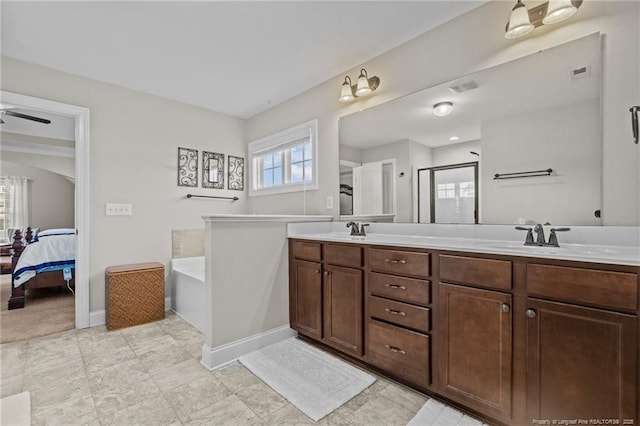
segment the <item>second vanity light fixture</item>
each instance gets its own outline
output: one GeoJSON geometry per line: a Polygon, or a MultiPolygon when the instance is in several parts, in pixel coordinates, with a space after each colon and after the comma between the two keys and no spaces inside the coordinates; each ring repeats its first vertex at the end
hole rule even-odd
{"type": "Polygon", "coordinates": [[[349,76],[345,76],[345,80],[342,85],[341,94],[339,98],[339,102],[351,102],[357,97],[361,97],[369,95],[379,87],[380,83],[380,78],[376,76],[369,78],[366,69],[362,68],[358,79],[357,84],[353,85],[349,76]]]}
{"type": "Polygon", "coordinates": [[[529,34],[533,29],[542,25],[554,24],[565,20],[572,16],[582,4],[582,0],[550,0],[533,8],[528,11],[522,0],[518,0],[513,8],[505,30],[505,38],[510,39],[514,39],[529,34]]]}

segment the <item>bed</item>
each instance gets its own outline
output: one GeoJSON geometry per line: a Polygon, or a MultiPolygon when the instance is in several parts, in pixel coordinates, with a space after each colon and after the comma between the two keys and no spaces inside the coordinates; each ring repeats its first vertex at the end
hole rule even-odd
{"type": "Polygon", "coordinates": [[[76,235],[74,229],[51,229],[33,235],[31,228],[27,228],[24,237],[19,229],[15,232],[12,245],[11,274],[11,295],[8,302],[8,310],[24,308],[27,290],[39,288],[66,286],[73,288],[75,284],[75,255],[76,235]]]}

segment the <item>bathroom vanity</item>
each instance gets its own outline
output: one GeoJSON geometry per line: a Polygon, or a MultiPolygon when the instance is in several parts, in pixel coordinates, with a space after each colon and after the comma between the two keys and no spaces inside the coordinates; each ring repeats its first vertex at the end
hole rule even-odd
{"type": "Polygon", "coordinates": [[[484,418],[490,423],[532,424],[536,421],[584,421],[588,422],[613,420],[619,424],[636,424],[639,420],[639,298],[637,249],[629,248],[626,260],[603,255],[601,260],[579,260],[571,260],[570,250],[521,250],[507,242],[486,242],[470,239],[372,235],[363,240],[350,238],[346,233],[300,234],[289,239],[290,299],[290,324],[302,337],[330,348],[388,376],[484,418]]]}

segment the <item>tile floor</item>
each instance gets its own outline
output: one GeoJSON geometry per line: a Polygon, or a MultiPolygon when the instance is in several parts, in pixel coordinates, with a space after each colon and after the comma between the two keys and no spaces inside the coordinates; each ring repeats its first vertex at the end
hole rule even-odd
{"type": "MultiPolygon", "coordinates": [[[[174,314],[169,314],[163,321],[107,333],[104,326],[81,330],[72,330],[47,337],[1,345],[0,392],[2,397],[29,390],[31,394],[32,425],[131,425],[136,424],[159,425],[226,425],[255,424],[259,425],[314,424],[311,420],[266,385],[242,365],[235,363],[212,372],[207,371],[199,362],[203,338],[199,332],[174,314]]],[[[322,420],[317,424],[379,425],[405,425],[427,401],[427,397],[379,377],[373,385],[322,420]]],[[[470,417],[448,412],[446,416],[433,424],[481,424],[470,417]]]]}

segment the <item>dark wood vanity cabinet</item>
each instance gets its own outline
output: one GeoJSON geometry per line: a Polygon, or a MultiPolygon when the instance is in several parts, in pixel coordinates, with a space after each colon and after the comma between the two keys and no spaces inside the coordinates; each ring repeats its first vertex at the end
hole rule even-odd
{"type": "Polygon", "coordinates": [[[637,403],[637,318],[634,316],[562,303],[528,299],[527,306],[527,408],[528,425],[540,420],[567,419],[616,419],[622,423],[623,419],[636,419],[637,403]]]}
{"type": "Polygon", "coordinates": [[[366,361],[394,375],[425,389],[431,385],[431,284],[429,280],[431,273],[431,254],[426,252],[368,247],[367,252],[366,319],[367,325],[365,337],[367,342],[365,357],[366,361]]]}
{"type": "Polygon", "coordinates": [[[323,342],[352,355],[361,356],[363,352],[363,333],[362,329],[363,319],[363,284],[362,271],[357,269],[330,265],[325,266],[325,274],[323,286],[324,290],[324,301],[323,306],[324,328],[323,342]]]}
{"type": "Polygon", "coordinates": [[[447,397],[493,418],[499,419],[507,423],[511,421],[513,334],[512,323],[513,307],[511,290],[512,286],[512,266],[511,261],[448,255],[439,255],[439,298],[438,305],[440,337],[440,358],[439,391],[447,397]]]}
{"type": "Polygon", "coordinates": [[[302,334],[331,346],[345,353],[358,357],[363,354],[363,293],[362,248],[358,246],[300,241],[290,241],[290,322],[292,327],[302,334]]]}
{"type": "Polygon", "coordinates": [[[527,374],[527,418],[529,425],[534,421],[550,419],[614,420],[624,424],[637,424],[640,420],[638,396],[639,369],[638,340],[638,273],[530,263],[527,268],[526,334],[527,374]]]}
{"type": "Polygon", "coordinates": [[[421,391],[445,398],[447,402],[495,424],[559,424],[563,421],[573,421],[577,424],[640,424],[640,344],[638,267],[510,256],[388,247],[360,244],[318,242],[292,239],[290,243],[290,305],[291,325],[301,334],[347,354],[421,391]]]}
{"type": "Polygon", "coordinates": [[[300,333],[315,339],[322,339],[322,265],[320,261],[321,245],[316,243],[292,242],[290,249],[297,257],[292,258],[290,264],[290,301],[289,306],[291,326],[300,333]]]}

